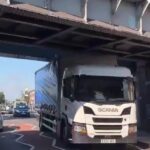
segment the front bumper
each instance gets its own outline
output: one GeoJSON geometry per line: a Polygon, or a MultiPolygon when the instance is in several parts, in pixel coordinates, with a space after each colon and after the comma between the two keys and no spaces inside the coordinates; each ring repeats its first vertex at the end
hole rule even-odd
{"type": "Polygon", "coordinates": [[[132,134],[124,138],[118,138],[116,139],[111,137],[111,136],[108,138],[101,138],[95,137],[97,138],[91,138],[87,135],[85,134],[81,134],[77,132],[74,132],[73,135],[72,139],[72,143],[77,144],[98,144],[102,143],[102,144],[109,144],[106,142],[107,143],[102,142],[104,143],[101,142],[101,140],[106,140],[106,141],[111,139],[116,141],[113,143],[110,144],[116,144],[116,143],[120,144],[133,143],[137,143],[137,136],[136,132],[135,134],[132,134]]]}
{"type": "Polygon", "coordinates": [[[24,113],[20,112],[14,112],[14,115],[17,116],[29,116],[30,114],[30,112],[22,112],[24,113]]]}

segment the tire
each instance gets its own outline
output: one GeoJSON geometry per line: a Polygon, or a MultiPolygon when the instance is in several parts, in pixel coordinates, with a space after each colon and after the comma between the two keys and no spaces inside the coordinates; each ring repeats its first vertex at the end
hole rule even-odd
{"type": "Polygon", "coordinates": [[[66,147],[67,146],[70,144],[68,138],[69,140],[69,126],[67,122],[62,121],[61,128],[61,138],[63,141],[66,147]]]}

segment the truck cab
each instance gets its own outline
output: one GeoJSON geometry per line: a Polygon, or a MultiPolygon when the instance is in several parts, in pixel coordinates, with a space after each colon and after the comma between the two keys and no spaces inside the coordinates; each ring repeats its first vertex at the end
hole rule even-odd
{"type": "Polygon", "coordinates": [[[68,140],[68,139],[73,143],[79,144],[88,143],[90,144],[95,143],[136,143],[137,124],[136,111],[136,106],[134,94],[134,90],[133,77],[129,69],[124,67],[108,66],[84,65],[80,66],[75,66],[65,69],[63,77],[61,95],[61,107],[62,123],[61,128],[63,135],[63,139],[68,140]]]}

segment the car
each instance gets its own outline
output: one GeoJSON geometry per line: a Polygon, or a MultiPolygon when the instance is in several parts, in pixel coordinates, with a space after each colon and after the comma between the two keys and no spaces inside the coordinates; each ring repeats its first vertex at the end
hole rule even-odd
{"type": "Polygon", "coordinates": [[[0,114],[0,131],[4,130],[3,129],[3,117],[1,113],[0,114]]]}
{"type": "Polygon", "coordinates": [[[13,106],[11,106],[10,108],[9,106],[8,112],[9,114],[13,114],[13,106]]]}
{"type": "Polygon", "coordinates": [[[17,103],[15,107],[14,108],[13,115],[14,117],[25,116],[30,117],[30,110],[28,106],[29,105],[27,105],[24,103],[17,103]]]}

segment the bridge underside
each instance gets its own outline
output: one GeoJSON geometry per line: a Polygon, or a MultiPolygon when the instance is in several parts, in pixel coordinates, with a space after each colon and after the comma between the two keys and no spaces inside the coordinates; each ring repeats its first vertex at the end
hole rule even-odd
{"type": "Polygon", "coordinates": [[[0,5],[0,51],[1,55],[11,56],[15,57],[32,58],[45,60],[45,59],[49,60],[50,59],[58,54],[66,56],[73,52],[93,53],[104,54],[115,54],[124,59],[130,59],[134,60],[139,59],[149,60],[150,56],[150,44],[149,33],[142,34],[138,31],[125,27],[112,25],[99,21],[93,20],[86,22],[83,18],[65,13],[56,12],[33,6],[26,4],[16,4],[14,5],[0,5]]]}

